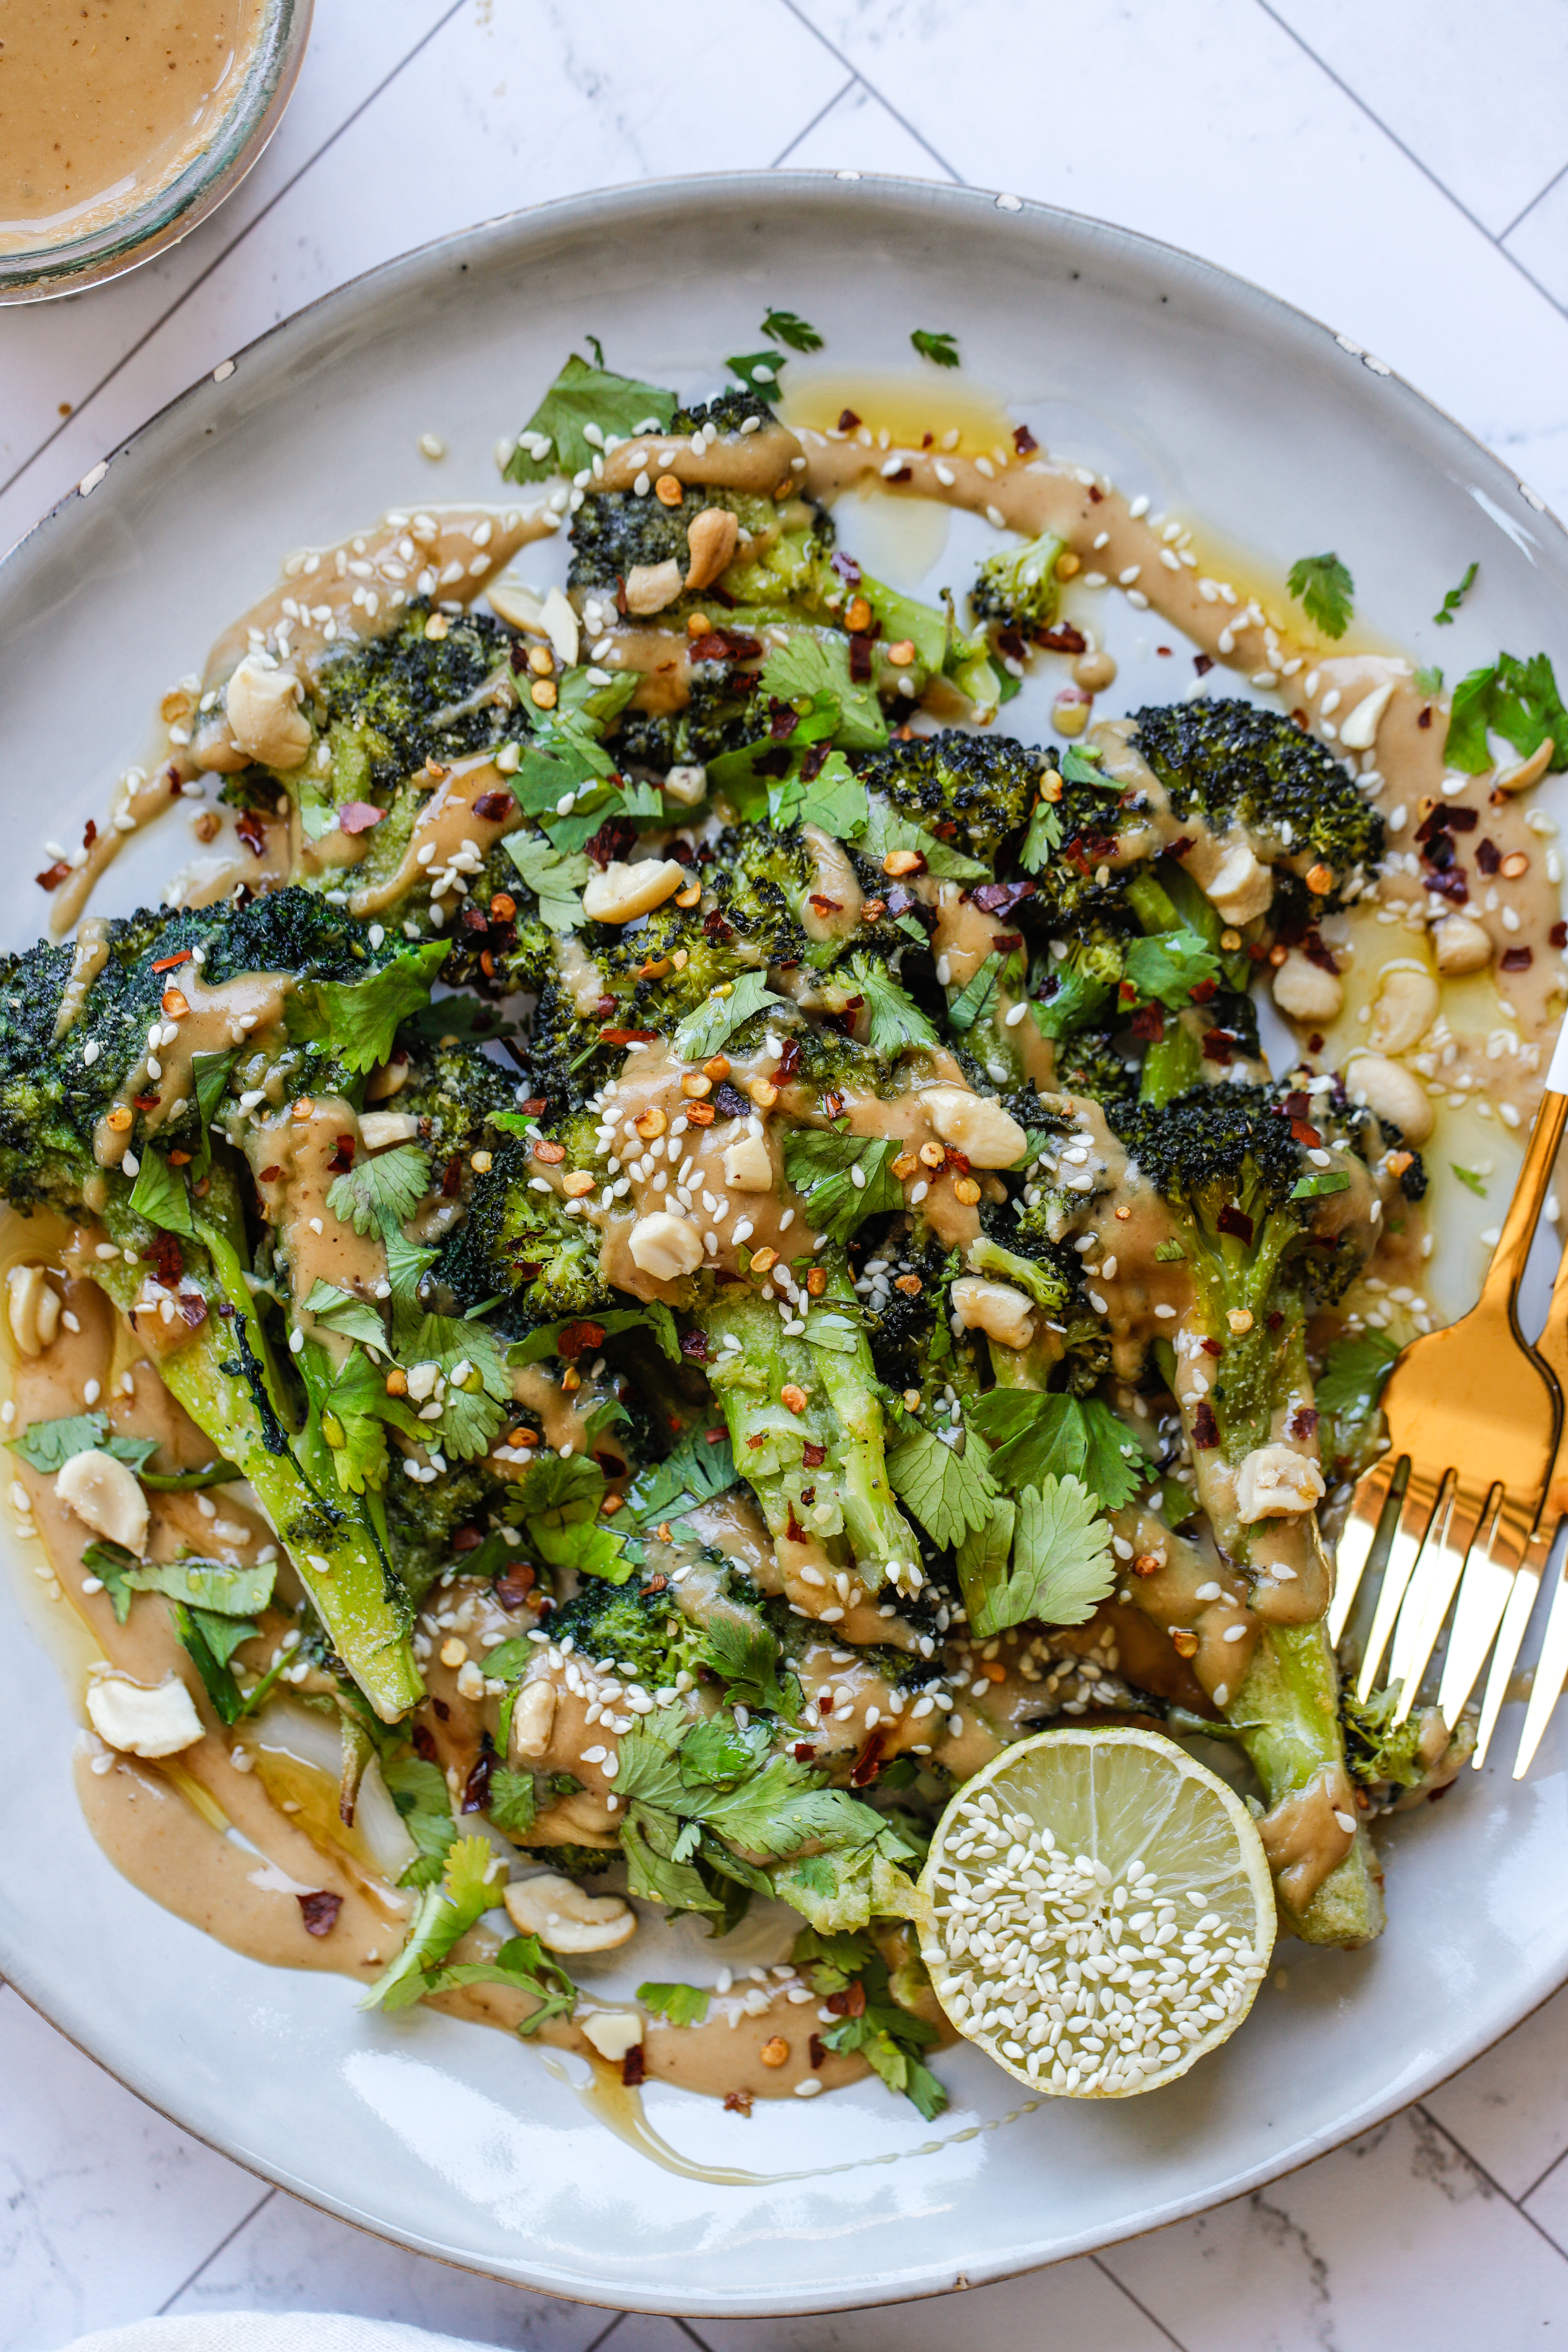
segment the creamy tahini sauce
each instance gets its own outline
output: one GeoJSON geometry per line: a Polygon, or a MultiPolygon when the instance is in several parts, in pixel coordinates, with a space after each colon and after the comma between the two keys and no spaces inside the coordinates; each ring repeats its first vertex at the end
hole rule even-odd
{"type": "Polygon", "coordinates": [[[211,143],[235,101],[264,20],[263,0],[13,0],[0,21],[0,251],[23,251],[99,228],[144,205],[211,143]]]}

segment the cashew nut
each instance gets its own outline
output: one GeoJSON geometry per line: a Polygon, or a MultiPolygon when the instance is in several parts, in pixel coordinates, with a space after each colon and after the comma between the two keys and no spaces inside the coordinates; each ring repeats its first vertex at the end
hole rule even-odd
{"type": "Polygon", "coordinates": [[[7,1307],[10,1328],[16,1347],[25,1357],[38,1357],[52,1344],[58,1331],[61,1305],[59,1295],[47,1281],[41,1266],[30,1265],[12,1267],[7,1276],[7,1307]]]}
{"type": "Polygon", "coordinates": [[[172,1675],[157,1686],[149,1687],[116,1672],[97,1674],[86,1687],[86,1707],[94,1729],[109,1747],[148,1759],[161,1758],[186,1748],[204,1737],[204,1727],[186,1685],[172,1675]]]}
{"type": "Polygon", "coordinates": [[[1468,916],[1453,912],[1433,929],[1431,936],[1439,971],[1449,976],[1468,973],[1487,968],[1492,961],[1492,942],[1484,927],[1468,916]]]}
{"type": "Polygon", "coordinates": [[[93,1531],[139,1555],[146,1545],[150,1511],[143,1491],[128,1465],[108,1453],[93,1449],[74,1454],[61,1466],[55,1480],[58,1497],[93,1531]]]}
{"type": "Polygon", "coordinates": [[[365,1100],[372,1102],[382,1102],[392,1098],[407,1084],[411,1074],[411,1065],[405,1054],[402,1058],[383,1064],[372,1072],[365,1087],[365,1100]]]}
{"type": "Polygon", "coordinates": [[[1394,1055],[1413,1049],[1425,1035],[1439,1011],[1440,991],[1436,979],[1423,967],[1396,964],[1384,967],[1375,1009],[1366,1042],[1374,1053],[1394,1055]]]}
{"type": "Polygon", "coordinates": [[[921,1088],[918,1098],[937,1138],[965,1154],[973,1165],[983,1169],[1009,1168],[1020,1160],[1028,1144],[1026,1131],[995,1101],[960,1086],[944,1084],[921,1088]]]}
{"type": "Polygon", "coordinates": [[[694,1223],[669,1212],[656,1212],[638,1220],[630,1233],[628,1246],[634,1262],[641,1271],[659,1281],[675,1281],[693,1272],[702,1260],[704,1245],[694,1223]]]}
{"type": "Polygon", "coordinates": [[[1378,1118],[1397,1128],[1407,1143],[1418,1146],[1428,1140],[1436,1123],[1436,1110],[1425,1088],[1408,1070],[1379,1053],[1352,1054],[1343,1068],[1344,1082],[1352,1100],[1371,1108],[1378,1118]]]}
{"type": "Polygon", "coordinates": [[[1394,689],[1396,679],[1391,676],[1357,703],[1340,726],[1339,740],[1345,749],[1365,751],[1373,746],[1380,723],[1394,689]]]}
{"type": "Polygon", "coordinates": [[[552,1678],[541,1677],[523,1685],[513,1708],[510,1746],[514,1758],[537,1760],[549,1749],[557,1702],[557,1688],[552,1678]]]}
{"type": "Polygon", "coordinates": [[[662,789],[667,798],[684,807],[696,807],[706,796],[708,787],[706,767],[689,764],[672,767],[664,778],[662,789]]]}
{"type": "Polygon", "coordinates": [[[560,588],[552,587],[545,597],[540,614],[540,625],[551,643],[552,649],[563,666],[570,667],[577,661],[580,645],[579,621],[574,610],[560,588]]]}
{"type": "Polygon", "coordinates": [[[1274,1002],[1282,1013],[1301,1023],[1332,1022],[1343,1006],[1343,985],[1339,976],[1311,961],[1300,948],[1289,950],[1283,962],[1275,970],[1271,984],[1274,1002]]]}
{"type": "Polygon", "coordinates": [[[545,634],[542,618],[544,601],[534,589],[508,572],[491,583],[486,593],[492,608],[511,628],[538,635],[545,634]]]}
{"type": "Polygon", "coordinates": [[[247,655],[231,676],[226,690],[226,709],[235,744],[251,759],[281,772],[299,767],[310,749],[313,738],[310,723],[298,707],[304,688],[293,670],[280,667],[275,657],[259,650],[247,655]]]}
{"type": "Polygon", "coordinates": [[[1245,1456],[1236,1475],[1237,1514],[1243,1523],[1251,1524],[1265,1518],[1295,1516],[1313,1509],[1326,1490],[1323,1476],[1316,1462],[1286,1444],[1268,1444],[1253,1449],[1245,1456]]]}
{"type": "Polygon", "coordinates": [[[584,913],[589,920],[623,925],[658,907],[685,885],[689,878],[685,867],[673,858],[645,860],[627,865],[615,860],[602,872],[591,876],[583,891],[584,913]]]}
{"type": "Polygon", "coordinates": [[[746,1130],[725,1148],[722,1155],[725,1184],[734,1190],[752,1193],[763,1193],[772,1191],[773,1182],[773,1164],[765,1139],[746,1130]]]}
{"type": "Polygon", "coordinates": [[[633,566],[625,578],[626,607],[628,614],[644,616],[652,615],[663,610],[681,595],[685,584],[680,566],[673,558],[656,565],[633,566]]]}
{"type": "Polygon", "coordinates": [[[1273,881],[1271,870],[1258,860],[1249,842],[1243,838],[1199,841],[1186,857],[1185,866],[1226,924],[1242,925],[1266,910],[1272,901],[1273,881]]]}
{"type": "Polygon", "coordinates": [[[732,561],[739,536],[738,518],[726,508],[705,507],[693,518],[687,533],[690,562],[684,586],[689,593],[700,591],[719,578],[732,561]]]}
{"type": "Polygon", "coordinates": [[[592,1897],[572,1878],[554,1873],[543,1873],[508,1884],[502,1896],[508,1913],[520,1933],[536,1935],[550,1949],[576,1954],[610,1950],[627,1941],[636,1932],[638,1920],[627,1903],[618,1895],[592,1897]]]}
{"type": "Polygon", "coordinates": [[[583,2021],[583,2033],[603,2058],[618,2064],[632,2048],[640,2044],[643,2039],[643,2021],[641,2015],[632,2012],[603,2011],[591,2014],[583,2021]]]}
{"type": "Polygon", "coordinates": [[[366,1149],[374,1152],[388,1145],[412,1139],[419,1135],[420,1118],[410,1113],[375,1111],[362,1113],[360,1120],[361,1138],[366,1149]]]}
{"type": "Polygon", "coordinates": [[[1553,739],[1548,736],[1529,758],[1511,767],[1499,770],[1494,778],[1495,787],[1506,793],[1518,794],[1536,783],[1546,771],[1554,753],[1553,739]]]}
{"type": "Polygon", "coordinates": [[[1014,1349],[1027,1348],[1036,1334],[1029,1296],[1011,1286],[965,1276],[951,1285],[952,1313],[966,1328],[978,1328],[1000,1344],[1014,1349]]]}
{"type": "Polygon", "coordinates": [[[840,843],[815,824],[803,826],[803,839],[814,864],[814,887],[800,908],[800,923],[812,940],[825,940],[851,934],[859,921],[863,895],[851,860],[840,843]],[[831,901],[829,905],[816,905],[815,899],[831,901]]]}

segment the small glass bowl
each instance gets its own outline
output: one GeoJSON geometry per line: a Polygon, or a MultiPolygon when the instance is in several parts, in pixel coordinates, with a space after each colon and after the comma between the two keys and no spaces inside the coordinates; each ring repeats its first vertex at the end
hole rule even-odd
{"type": "Polygon", "coordinates": [[[155,194],[108,223],[55,244],[0,254],[0,304],[29,302],[67,295],[125,273],[180,240],[222,204],[258,160],[281,119],[300,70],[310,27],[313,0],[268,0],[257,45],[238,90],[212,142],[155,194]]]}

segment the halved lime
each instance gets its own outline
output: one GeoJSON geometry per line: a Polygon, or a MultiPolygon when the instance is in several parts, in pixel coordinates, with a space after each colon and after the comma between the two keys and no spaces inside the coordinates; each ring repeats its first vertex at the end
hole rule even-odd
{"type": "Polygon", "coordinates": [[[1249,2011],[1272,1951],[1277,1922],[1270,1871],[1255,1823],[1237,1793],[1164,1736],[1136,1728],[1050,1730],[1007,1748],[957,1791],[940,1822],[921,1882],[931,1906],[921,1948],[939,1999],[953,2024],[1020,2081],[1043,2093],[1078,2097],[1133,2095],[1168,2084],[1232,2033],[1249,2011]]]}

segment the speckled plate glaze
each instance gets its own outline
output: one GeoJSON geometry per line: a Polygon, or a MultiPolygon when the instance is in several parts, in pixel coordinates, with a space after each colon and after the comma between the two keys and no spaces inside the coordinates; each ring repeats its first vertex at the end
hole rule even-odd
{"type": "MultiPolygon", "coordinates": [[[[752,349],[763,308],[787,302],[824,330],[836,363],[903,370],[913,325],[956,331],[972,373],[1001,389],[1043,441],[1284,564],[1308,548],[1353,550],[1360,611],[1396,634],[1479,554],[1485,583],[1443,648],[1453,675],[1505,646],[1568,652],[1568,541],[1529,492],[1446,417],[1331,331],[1193,258],[1100,224],[952,187],[784,173],[635,186],[500,220],[392,263],[285,323],[155,418],[0,565],[0,769],[16,845],[0,893],[6,943],[36,936],[35,838],[98,815],[161,690],[200,662],[215,629],[266,587],[289,547],[342,535],[395,502],[493,493],[493,441],[525,416],[566,351],[598,332],[615,365],[692,387],[712,380],[724,352],[752,349]],[[451,453],[435,471],[415,451],[433,428],[451,453]]],[[[558,2061],[436,2014],[366,2019],[346,1981],[262,1969],[162,1912],[117,1877],[82,1825],[68,1772],[77,1717],[34,1580],[24,1559],[0,1580],[0,1706],[9,1767],[0,1778],[0,1969],[67,2034],[184,2127],[302,2197],[429,2254],[575,2298],[691,2315],[765,2314],[874,2303],[995,2278],[1114,2241],[1251,2188],[1376,2122],[1484,2048],[1568,1976],[1568,1725],[1553,1730],[1530,1782],[1468,1774],[1436,1818],[1399,1822],[1386,1839],[1390,1928],[1376,1948],[1354,1957],[1282,1947],[1289,1987],[1268,1986],[1246,2031],[1177,2086],[1141,2101],[1018,2108],[1015,2086],[967,2048],[941,2061],[954,2105],[934,2127],[871,2083],[816,2103],[761,2104],[747,2123],[679,2091],[651,2090],[647,2113],[680,2167],[659,2166],[606,2128],[558,2061]]],[[[115,875],[110,907],[153,890],[184,851],[172,833],[115,875]]]]}

